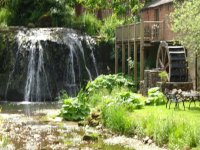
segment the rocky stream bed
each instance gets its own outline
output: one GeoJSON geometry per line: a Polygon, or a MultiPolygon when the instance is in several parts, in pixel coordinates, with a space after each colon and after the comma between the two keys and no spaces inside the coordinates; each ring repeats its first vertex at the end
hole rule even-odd
{"type": "Polygon", "coordinates": [[[50,104],[14,103],[8,104],[2,104],[2,109],[0,115],[0,149],[13,150],[78,150],[101,150],[99,149],[108,150],[124,150],[128,149],[145,150],[165,150],[157,147],[153,142],[146,144],[136,138],[130,138],[123,136],[119,136],[112,133],[108,130],[103,128],[101,125],[97,127],[93,128],[86,126],[78,126],[78,122],[71,122],[63,121],[62,118],[56,117],[59,112],[59,105],[55,104],[50,104]]]}

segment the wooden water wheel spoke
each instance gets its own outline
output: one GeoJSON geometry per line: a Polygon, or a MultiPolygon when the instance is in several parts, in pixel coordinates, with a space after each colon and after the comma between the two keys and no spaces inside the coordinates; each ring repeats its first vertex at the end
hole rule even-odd
{"type": "Polygon", "coordinates": [[[166,70],[169,66],[169,62],[167,62],[167,65],[166,63],[164,69],[166,70]]]}
{"type": "Polygon", "coordinates": [[[167,62],[165,61],[169,62],[165,59],[167,59],[167,53],[165,51],[164,56],[163,62],[167,62]]]}
{"type": "Polygon", "coordinates": [[[180,46],[168,46],[168,43],[164,41],[163,40],[160,44],[158,51],[156,65],[156,67],[161,69],[162,70],[166,71],[168,74],[169,81],[178,82],[183,82],[187,80],[187,69],[187,65],[181,65],[181,63],[187,64],[186,63],[186,58],[185,51],[184,47],[180,46]],[[182,76],[186,77],[186,78],[182,78],[182,76]],[[180,65],[177,65],[178,64],[180,65]]]}
{"type": "Polygon", "coordinates": [[[161,59],[159,59],[159,63],[161,68],[164,68],[164,65],[161,59]]]}

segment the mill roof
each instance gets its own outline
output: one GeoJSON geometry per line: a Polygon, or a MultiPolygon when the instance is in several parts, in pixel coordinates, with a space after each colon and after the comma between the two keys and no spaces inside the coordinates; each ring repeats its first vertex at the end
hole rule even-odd
{"type": "Polygon", "coordinates": [[[172,3],[174,1],[172,0],[153,0],[153,1],[144,6],[142,10],[155,7],[169,3],[172,3]]]}

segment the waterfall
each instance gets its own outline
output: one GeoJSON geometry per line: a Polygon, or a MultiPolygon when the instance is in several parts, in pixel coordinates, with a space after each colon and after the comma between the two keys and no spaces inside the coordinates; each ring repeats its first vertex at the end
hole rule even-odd
{"type": "Polygon", "coordinates": [[[44,51],[42,46],[40,42],[38,40],[37,42],[33,41],[32,41],[30,45],[29,52],[30,53],[29,56],[28,61],[29,59],[28,67],[27,76],[24,95],[24,100],[27,101],[33,101],[34,99],[37,101],[41,101],[42,99],[42,89],[41,91],[42,85],[44,89],[43,90],[44,92],[48,92],[50,97],[51,97],[50,90],[49,92],[48,82],[44,66],[44,62],[43,55],[44,51]],[[43,82],[40,81],[43,80],[43,82]]]}
{"type": "Polygon", "coordinates": [[[81,84],[87,80],[91,80],[98,76],[98,71],[94,54],[93,50],[94,50],[95,41],[91,37],[84,35],[82,35],[76,31],[71,29],[61,28],[41,28],[29,29],[23,28],[19,29],[16,35],[16,40],[18,45],[18,49],[16,54],[15,63],[13,64],[13,68],[10,73],[5,92],[5,96],[7,97],[10,90],[11,91],[20,92],[23,94],[23,99],[26,101],[41,101],[50,100],[54,98],[59,91],[63,89],[67,91],[68,95],[75,96],[78,92],[80,88],[81,84]],[[17,90],[17,86],[22,87],[17,90]],[[23,87],[23,92],[21,92],[23,87]]]}

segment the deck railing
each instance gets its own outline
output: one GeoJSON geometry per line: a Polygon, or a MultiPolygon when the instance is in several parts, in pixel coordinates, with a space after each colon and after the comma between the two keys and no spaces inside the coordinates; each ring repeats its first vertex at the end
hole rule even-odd
{"type": "Polygon", "coordinates": [[[116,41],[129,41],[138,40],[142,38],[145,40],[154,41],[159,41],[164,39],[164,35],[163,31],[164,27],[163,21],[143,21],[141,22],[140,22],[132,24],[120,26],[116,28],[116,41]]]}

